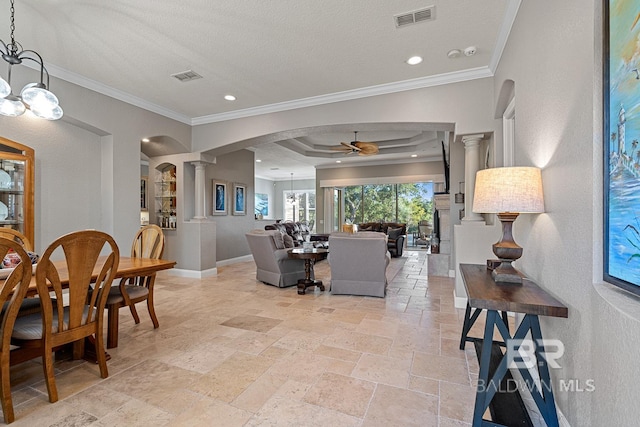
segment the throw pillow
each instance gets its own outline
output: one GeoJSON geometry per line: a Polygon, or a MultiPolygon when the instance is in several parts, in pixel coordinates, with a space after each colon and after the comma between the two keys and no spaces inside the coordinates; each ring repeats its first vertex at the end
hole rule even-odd
{"type": "Polygon", "coordinates": [[[276,249],[284,249],[285,247],[284,241],[283,238],[283,234],[279,231],[276,230],[272,235],[275,243],[276,249]]]}
{"type": "Polygon", "coordinates": [[[391,239],[396,240],[398,237],[402,235],[402,227],[398,228],[388,228],[387,234],[389,239],[391,239]]]}
{"type": "Polygon", "coordinates": [[[285,248],[292,248],[295,246],[294,243],[293,238],[287,234],[283,236],[284,244],[285,248]]]}

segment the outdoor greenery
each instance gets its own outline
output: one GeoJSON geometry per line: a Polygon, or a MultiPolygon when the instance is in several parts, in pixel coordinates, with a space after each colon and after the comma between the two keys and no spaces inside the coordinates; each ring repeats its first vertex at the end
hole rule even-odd
{"type": "Polygon", "coordinates": [[[433,209],[433,188],[432,183],[405,183],[401,184],[388,184],[353,186],[345,187],[345,221],[353,223],[359,223],[380,221],[389,222],[399,222],[407,224],[407,232],[417,231],[417,225],[420,220],[427,220],[432,223],[433,209]]]}

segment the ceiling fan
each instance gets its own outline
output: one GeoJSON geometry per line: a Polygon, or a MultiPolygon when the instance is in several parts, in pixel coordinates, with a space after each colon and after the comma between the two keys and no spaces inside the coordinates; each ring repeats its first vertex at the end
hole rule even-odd
{"type": "Polygon", "coordinates": [[[346,154],[357,154],[362,156],[373,155],[378,154],[379,150],[378,145],[373,142],[366,142],[357,140],[357,130],[354,133],[354,140],[349,143],[343,142],[339,143],[342,145],[330,148],[333,150],[342,151],[346,154]]]}

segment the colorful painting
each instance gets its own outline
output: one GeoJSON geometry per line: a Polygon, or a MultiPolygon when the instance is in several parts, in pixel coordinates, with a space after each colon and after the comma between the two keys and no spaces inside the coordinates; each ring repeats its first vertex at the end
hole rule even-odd
{"type": "Polygon", "coordinates": [[[604,85],[604,116],[605,175],[604,202],[605,206],[604,241],[604,279],[624,289],[640,295],[640,86],[640,0],[609,0],[605,2],[604,85]]]}
{"type": "Polygon", "coordinates": [[[262,193],[255,193],[255,206],[254,208],[256,217],[260,217],[265,218],[269,215],[268,204],[268,194],[262,193]]]}
{"type": "Polygon", "coordinates": [[[227,202],[226,204],[227,196],[227,182],[213,179],[213,215],[227,215],[227,202]]]}

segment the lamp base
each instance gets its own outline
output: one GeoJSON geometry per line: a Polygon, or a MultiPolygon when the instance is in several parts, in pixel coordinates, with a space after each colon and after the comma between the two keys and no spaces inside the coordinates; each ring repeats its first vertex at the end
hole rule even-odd
{"type": "Polygon", "coordinates": [[[511,264],[511,260],[500,260],[502,261],[500,265],[493,269],[492,273],[492,277],[496,283],[505,283],[522,284],[522,277],[518,271],[511,264]]]}

